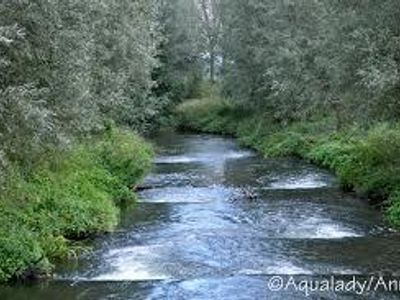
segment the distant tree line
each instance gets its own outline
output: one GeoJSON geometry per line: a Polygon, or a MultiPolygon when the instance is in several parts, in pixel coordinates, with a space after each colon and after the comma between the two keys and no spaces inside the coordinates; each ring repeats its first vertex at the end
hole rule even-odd
{"type": "Polygon", "coordinates": [[[48,151],[67,148],[75,138],[102,131],[107,120],[144,132],[157,125],[176,103],[186,98],[195,97],[203,77],[217,82],[225,96],[244,106],[264,113],[270,119],[284,123],[319,116],[335,116],[338,128],[354,122],[367,125],[371,122],[397,120],[400,116],[400,2],[396,0],[268,0],[134,0],[36,0],[0,0],[0,170],[15,162],[29,168],[34,161],[48,151]]]}
{"type": "Polygon", "coordinates": [[[223,58],[223,90],[225,94],[241,103],[263,112],[276,121],[285,123],[296,120],[304,120],[316,115],[331,115],[336,117],[338,128],[354,122],[365,125],[375,121],[400,120],[400,2],[396,0],[346,0],[251,0],[241,1],[219,0],[221,24],[220,54],[223,58]]]}

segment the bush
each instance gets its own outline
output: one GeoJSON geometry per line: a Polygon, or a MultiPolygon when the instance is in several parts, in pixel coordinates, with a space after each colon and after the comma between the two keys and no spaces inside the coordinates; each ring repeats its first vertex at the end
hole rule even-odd
{"type": "Polygon", "coordinates": [[[266,139],[262,146],[263,152],[266,156],[271,157],[278,157],[289,156],[304,157],[309,150],[311,146],[311,142],[306,137],[299,133],[288,131],[290,132],[280,132],[273,134],[266,139]]]}
{"type": "Polygon", "coordinates": [[[13,276],[20,276],[27,268],[29,266],[39,261],[43,255],[43,251],[37,238],[37,234],[23,226],[16,220],[18,220],[17,216],[6,209],[2,203],[0,211],[2,217],[2,221],[0,225],[0,282],[9,280],[13,276]]]}
{"type": "Polygon", "coordinates": [[[112,128],[107,131],[106,136],[100,143],[98,147],[100,162],[109,172],[115,176],[126,186],[133,184],[141,180],[151,167],[153,152],[151,148],[143,139],[129,131],[112,128]]]}
{"type": "Polygon", "coordinates": [[[348,141],[331,137],[320,140],[306,155],[309,160],[334,171],[339,176],[342,186],[346,189],[350,189],[354,186],[354,182],[353,178],[355,169],[356,162],[354,156],[354,144],[348,141]]]}
{"type": "Polygon", "coordinates": [[[202,131],[219,133],[218,130],[219,126],[215,123],[220,123],[224,121],[219,117],[221,112],[225,109],[226,103],[219,102],[219,99],[210,98],[205,100],[201,99],[196,99],[184,102],[184,103],[178,106],[176,110],[179,121],[178,121],[182,128],[189,128],[193,130],[197,130],[202,131]]]}
{"type": "Polygon", "coordinates": [[[110,231],[115,225],[117,221],[117,211],[108,192],[108,186],[118,182],[113,175],[96,163],[94,159],[94,154],[87,146],[82,146],[67,155],[55,166],[44,166],[35,172],[26,184],[28,190],[26,194],[30,195],[29,205],[35,204],[32,208],[34,215],[39,218],[33,221],[32,227],[42,226],[44,217],[48,220],[44,223],[52,227],[47,229],[49,232],[75,238],[101,231],[110,231]],[[42,216],[43,211],[46,215],[42,216]]]}
{"type": "Polygon", "coordinates": [[[400,191],[398,190],[394,192],[393,192],[389,199],[389,207],[387,210],[387,218],[389,222],[398,228],[400,228],[400,191]]]}
{"type": "Polygon", "coordinates": [[[140,138],[130,132],[117,129],[113,129],[99,138],[82,143],[69,152],[49,154],[47,161],[40,164],[31,174],[23,175],[19,168],[14,167],[6,185],[0,196],[0,211],[2,218],[0,229],[0,281],[4,281],[20,276],[30,268],[40,266],[40,269],[48,269],[51,263],[69,256],[74,252],[70,240],[82,239],[90,235],[112,231],[117,224],[119,212],[115,200],[133,200],[134,195],[127,185],[137,183],[149,169],[152,156],[151,148],[140,138]]]}
{"type": "Polygon", "coordinates": [[[228,101],[217,97],[209,97],[211,98],[187,100],[177,107],[176,112],[177,123],[181,129],[195,130],[200,132],[224,134],[225,135],[232,135],[236,134],[239,124],[246,121],[250,114],[241,108],[237,107],[228,101]]]}
{"type": "Polygon", "coordinates": [[[324,166],[336,171],[344,185],[354,187],[358,193],[374,198],[385,198],[394,190],[400,186],[400,133],[397,129],[386,124],[379,124],[367,131],[358,130],[356,134],[351,136],[344,134],[319,141],[318,145],[308,154],[308,157],[324,166]]]}
{"type": "Polygon", "coordinates": [[[392,192],[400,186],[400,132],[399,128],[389,126],[388,124],[380,124],[368,131],[367,135],[358,142],[354,150],[354,159],[357,163],[356,165],[358,172],[354,174],[356,185],[360,188],[362,192],[369,194],[387,197],[392,192]]]}
{"type": "Polygon", "coordinates": [[[252,147],[260,151],[263,151],[263,143],[266,137],[271,134],[273,127],[265,118],[251,116],[241,122],[237,123],[238,128],[237,129],[237,135],[239,138],[240,142],[247,146],[252,147]]]}

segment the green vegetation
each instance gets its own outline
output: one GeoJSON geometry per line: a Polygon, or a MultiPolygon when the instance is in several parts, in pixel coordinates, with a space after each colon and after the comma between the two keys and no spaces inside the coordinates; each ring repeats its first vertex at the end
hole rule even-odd
{"type": "Polygon", "coordinates": [[[343,185],[373,199],[386,199],[388,220],[400,227],[400,97],[400,0],[333,1],[329,0],[301,1],[261,0],[243,1],[221,0],[70,0],[34,1],[0,1],[0,282],[22,274],[31,267],[44,269],[57,259],[71,254],[70,239],[79,239],[91,234],[112,230],[118,219],[116,204],[134,197],[127,186],[134,185],[148,167],[151,152],[142,140],[129,132],[148,133],[171,121],[171,115],[176,107],[178,123],[182,128],[238,136],[242,142],[269,156],[299,156],[334,170],[340,177],[343,185]],[[125,131],[111,129],[108,122],[129,130],[125,131]],[[182,103],[185,99],[196,98],[202,99],[182,103]]]}
{"type": "Polygon", "coordinates": [[[94,234],[111,231],[118,221],[118,204],[124,201],[132,201],[135,197],[131,190],[149,167],[151,151],[144,141],[129,131],[147,135],[168,121],[171,108],[183,98],[194,95],[201,80],[203,67],[201,58],[203,49],[200,39],[199,12],[195,2],[183,0],[160,1],[156,0],[115,0],[103,1],[91,0],[1,1],[0,6],[0,282],[23,275],[30,271],[47,270],[54,261],[74,254],[76,247],[71,247],[71,240],[81,239],[94,234]],[[113,129],[106,124],[113,124],[126,130],[113,129]]]}
{"type": "MultiPolygon", "coordinates": [[[[93,0],[1,1],[0,6],[0,282],[24,275],[29,271],[47,270],[58,259],[73,255],[77,248],[69,241],[112,230],[118,221],[118,202],[133,200],[134,195],[128,187],[136,184],[150,165],[151,151],[144,141],[129,131],[145,134],[161,125],[174,98],[189,95],[199,77],[197,69],[192,71],[198,63],[192,42],[187,42],[186,51],[173,52],[174,41],[190,36],[191,26],[175,27],[175,17],[167,22],[172,13],[179,17],[178,1],[162,3],[157,0],[119,0],[101,1],[93,0]],[[109,123],[128,130],[110,129],[109,123]],[[192,63],[182,67],[188,56],[192,63]],[[173,74],[181,74],[185,81],[181,84],[181,77],[173,74]]],[[[191,10],[187,9],[186,17],[178,19],[185,24],[191,10]]]]}
{"type": "Polygon", "coordinates": [[[388,221],[400,227],[400,100],[400,61],[399,24],[400,2],[395,0],[335,1],[328,0],[302,1],[257,0],[249,1],[209,0],[198,0],[203,39],[208,47],[206,60],[209,65],[210,81],[219,87],[218,92],[204,93],[196,97],[202,100],[191,100],[176,107],[178,123],[181,128],[206,132],[235,135],[245,144],[255,148],[266,156],[296,156],[304,158],[336,171],[345,189],[354,189],[359,194],[384,204],[388,221]]]}
{"type": "Polygon", "coordinates": [[[81,143],[70,151],[49,154],[46,159],[39,163],[31,174],[21,174],[20,169],[14,167],[0,196],[0,210],[2,218],[0,228],[0,282],[26,274],[34,268],[42,272],[50,269],[53,262],[75,254],[72,240],[77,240],[96,234],[112,231],[117,224],[119,211],[117,204],[123,200],[133,201],[134,195],[127,185],[138,183],[151,166],[152,150],[142,139],[128,131],[111,129],[99,137],[93,138],[81,143]]]}
{"type": "Polygon", "coordinates": [[[215,98],[192,100],[184,103],[177,108],[177,118],[182,129],[211,133],[225,134],[237,136],[242,143],[259,151],[267,157],[297,156],[308,160],[335,171],[345,189],[353,189],[360,195],[379,202],[389,199],[385,204],[387,218],[395,226],[400,226],[400,199],[399,195],[400,185],[400,124],[378,123],[368,128],[350,127],[336,132],[335,121],[329,118],[304,122],[296,122],[283,126],[282,124],[272,123],[270,119],[262,117],[259,113],[248,112],[226,100],[215,98]]]}
{"type": "Polygon", "coordinates": [[[400,80],[400,57],[399,28],[398,15],[400,11],[400,2],[395,0],[335,1],[326,0],[308,1],[281,1],[277,0],[265,1],[261,0],[247,1],[209,0],[220,3],[221,18],[220,40],[220,54],[224,59],[221,81],[223,95],[235,102],[260,112],[273,121],[284,124],[311,120],[317,116],[331,116],[335,119],[337,129],[358,124],[367,127],[371,123],[384,121],[397,122],[400,116],[399,86],[400,80]]]}

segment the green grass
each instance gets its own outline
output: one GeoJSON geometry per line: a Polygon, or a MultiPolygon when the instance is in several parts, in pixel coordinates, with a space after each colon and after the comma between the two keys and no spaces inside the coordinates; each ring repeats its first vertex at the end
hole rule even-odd
{"type": "Polygon", "coordinates": [[[6,281],[20,277],[32,269],[47,273],[51,271],[53,263],[74,255],[77,248],[73,246],[72,240],[78,240],[93,235],[112,231],[118,223],[119,210],[117,205],[123,200],[132,202],[135,198],[129,186],[138,183],[151,166],[152,150],[142,139],[128,131],[111,129],[102,136],[79,144],[70,152],[49,154],[46,161],[39,164],[33,173],[24,176],[16,166],[10,172],[7,183],[0,195],[0,214],[2,218],[0,225],[0,281],[6,281]]]}
{"type": "Polygon", "coordinates": [[[395,226],[400,229],[400,191],[396,191],[391,194],[391,195],[389,199],[390,206],[387,212],[387,217],[390,222],[395,226]]]}
{"type": "Polygon", "coordinates": [[[293,156],[303,158],[330,169],[337,174],[343,187],[347,190],[354,190],[360,195],[381,203],[385,204],[385,215],[392,225],[400,227],[400,124],[377,123],[369,128],[365,129],[354,126],[336,133],[335,122],[332,118],[323,118],[312,121],[292,123],[285,126],[271,123],[269,119],[256,112],[251,113],[235,106],[230,102],[216,98],[186,101],[176,111],[181,128],[198,131],[234,135],[244,144],[257,150],[267,157],[278,157],[293,156]]]}

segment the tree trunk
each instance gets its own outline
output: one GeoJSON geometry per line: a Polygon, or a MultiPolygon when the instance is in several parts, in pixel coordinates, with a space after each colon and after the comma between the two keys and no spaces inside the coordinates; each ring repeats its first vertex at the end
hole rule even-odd
{"type": "Polygon", "coordinates": [[[336,131],[338,131],[338,132],[343,129],[345,121],[344,111],[343,109],[343,105],[340,99],[336,97],[332,100],[332,101],[331,105],[334,111],[335,116],[336,120],[336,131]]]}
{"type": "Polygon", "coordinates": [[[211,51],[210,54],[210,79],[211,83],[214,83],[215,81],[215,55],[214,51],[211,51]]]}

